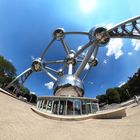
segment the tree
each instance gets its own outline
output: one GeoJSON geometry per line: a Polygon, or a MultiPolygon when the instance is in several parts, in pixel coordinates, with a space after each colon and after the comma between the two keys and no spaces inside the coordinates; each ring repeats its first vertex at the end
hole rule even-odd
{"type": "Polygon", "coordinates": [[[120,87],[116,87],[114,88],[117,92],[118,90],[118,94],[119,92],[121,102],[122,102],[126,101],[130,99],[130,95],[128,90],[127,87],[128,87],[126,83],[125,85],[124,85],[120,87]]]}
{"type": "Polygon", "coordinates": [[[20,96],[21,96],[25,97],[28,101],[29,102],[31,97],[30,92],[31,91],[27,88],[23,86],[21,86],[19,92],[20,96]]]}
{"type": "MultiPolygon", "coordinates": [[[[15,78],[16,74],[16,70],[12,63],[7,60],[2,56],[0,56],[0,87],[4,88],[15,78]]],[[[30,94],[30,90],[19,83],[18,79],[17,81],[14,82],[14,86],[13,84],[12,86],[8,88],[9,91],[16,94],[17,97],[22,96],[27,98],[28,102],[31,101],[32,103],[36,103],[37,97],[38,96],[30,94]]]]}
{"type": "Polygon", "coordinates": [[[106,105],[107,101],[107,97],[106,94],[104,94],[100,95],[96,96],[96,97],[99,101],[100,104],[105,103],[106,105]]]}
{"type": "Polygon", "coordinates": [[[0,56],[0,83],[1,87],[2,87],[6,86],[9,82],[11,82],[16,75],[16,70],[12,63],[6,60],[6,58],[5,60],[3,56],[0,56]]]}
{"type": "Polygon", "coordinates": [[[36,103],[37,99],[37,97],[34,93],[30,92],[30,96],[31,94],[30,99],[31,104],[32,103],[36,103]]]}
{"type": "Polygon", "coordinates": [[[108,101],[109,104],[114,103],[120,103],[121,99],[120,100],[120,96],[118,92],[118,91],[112,88],[108,88],[110,89],[107,89],[106,94],[108,101]]]}
{"type": "Polygon", "coordinates": [[[110,103],[108,104],[114,103],[118,103],[126,101],[130,99],[135,95],[140,95],[140,67],[137,72],[131,77],[129,77],[129,80],[123,85],[121,87],[109,88],[106,90],[106,94],[104,94],[96,96],[97,99],[99,99],[99,102],[100,104],[105,103],[110,103]]]}
{"type": "Polygon", "coordinates": [[[128,85],[128,89],[131,96],[132,97],[135,95],[140,95],[140,67],[138,70],[138,72],[137,72],[131,77],[129,77],[129,79],[127,83],[128,85]]]}

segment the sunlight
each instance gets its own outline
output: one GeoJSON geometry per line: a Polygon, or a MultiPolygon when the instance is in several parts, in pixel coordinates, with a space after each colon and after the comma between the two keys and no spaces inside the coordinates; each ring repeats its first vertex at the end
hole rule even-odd
{"type": "Polygon", "coordinates": [[[81,10],[85,13],[89,13],[90,12],[94,9],[96,4],[96,0],[79,0],[81,10]]]}

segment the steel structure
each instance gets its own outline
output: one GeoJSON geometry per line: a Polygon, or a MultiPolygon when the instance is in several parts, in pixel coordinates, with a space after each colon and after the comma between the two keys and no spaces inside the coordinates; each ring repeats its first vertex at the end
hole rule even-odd
{"type": "Polygon", "coordinates": [[[139,16],[132,18],[125,21],[119,24],[108,30],[106,28],[102,27],[94,27],[88,32],[66,32],[63,28],[59,28],[54,31],[53,34],[53,38],[40,56],[40,57],[34,60],[30,68],[29,68],[22,73],[13,80],[6,88],[7,89],[13,85],[17,79],[21,85],[27,80],[30,75],[34,72],[44,71],[54,82],[54,95],[59,96],[63,95],[64,96],[68,96],[81,97],[84,95],[84,91],[83,82],[88,74],[91,68],[97,65],[98,64],[97,57],[98,50],[99,48],[104,46],[109,42],[111,38],[123,38],[140,39],[140,16],[139,16]],[[50,61],[44,60],[44,57],[49,49],[55,41],[60,41],[65,51],[66,55],[65,59],[59,60],[55,60],[50,61]],[[69,47],[65,41],[65,36],[70,35],[74,35],[72,34],[83,35],[88,36],[89,40],[89,42],[81,47],[80,49],[75,52],[69,48],[69,47]],[[63,64],[62,69],[58,70],[55,69],[50,66],[52,64],[63,64]],[[90,67],[85,75],[86,76],[81,77],[81,75],[87,63],[88,63],[90,67]],[[67,92],[66,94],[65,88],[71,88],[72,92],[67,92]],[[88,50],[85,56],[83,58],[82,53],[86,50],[88,50]]]}

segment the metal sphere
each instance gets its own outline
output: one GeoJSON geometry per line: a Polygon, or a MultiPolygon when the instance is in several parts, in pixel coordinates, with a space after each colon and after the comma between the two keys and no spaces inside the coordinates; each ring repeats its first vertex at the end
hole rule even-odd
{"type": "Polygon", "coordinates": [[[54,39],[55,37],[58,41],[59,40],[64,37],[64,34],[65,32],[63,28],[57,28],[53,33],[54,39]]]}
{"type": "Polygon", "coordinates": [[[35,59],[33,62],[31,67],[34,72],[42,71],[41,70],[42,65],[41,62],[41,58],[37,58],[39,59],[35,59]]]}
{"type": "Polygon", "coordinates": [[[91,42],[96,41],[94,40],[98,41],[99,45],[101,46],[105,45],[109,42],[110,38],[106,28],[102,27],[93,27],[89,32],[89,38],[91,42]]]}
{"type": "Polygon", "coordinates": [[[91,67],[97,66],[98,62],[98,60],[96,59],[94,59],[90,61],[89,64],[91,67]]]}
{"type": "Polygon", "coordinates": [[[57,73],[57,74],[59,77],[63,76],[64,73],[61,68],[57,73]]]}
{"type": "Polygon", "coordinates": [[[67,65],[72,64],[73,66],[76,65],[76,59],[74,58],[75,54],[75,51],[71,50],[70,49],[70,53],[67,57],[66,55],[65,61],[67,65]]]}
{"type": "Polygon", "coordinates": [[[79,78],[73,75],[64,75],[58,79],[55,83],[53,88],[54,90],[54,94],[55,94],[57,90],[63,87],[63,88],[66,87],[74,87],[78,89],[81,93],[82,94],[78,96],[83,96],[84,92],[84,88],[83,83],[79,78]]]}

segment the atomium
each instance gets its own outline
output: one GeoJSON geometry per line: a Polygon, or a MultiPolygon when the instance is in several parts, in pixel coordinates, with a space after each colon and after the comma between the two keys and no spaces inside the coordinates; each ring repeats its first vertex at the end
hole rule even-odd
{"type": "Polygon", "coordinates": [[[91,99],[83,97],[84,95],[84,82],[90,70],[95,67],[99,63],[97,58],[97,54],[100,47],[106,46],[109,42],[111,38],[121,38],[140,39],[140,16],[138,16],[124,21],[110,29],[106,29],[105,27],[94,27],[89,30],[89,32],[77,32],[75,31],[71,32],[67,32],[62,28],[58,28],[54,30],[52,34],[53,38],[52,39],[43,52],[40,57],[36,59],[32,62],[31,67],[26,70],[15,78],[5,89],[7,90],[12,86],[14,86],[16,90],[18,87],[14,84],[17,80],[23,85],[24,83],[33,72],[38,72],[43,71],[54,83],[53,92],[54,96],[48,97],[38,97],[37,105],[37,109],[44,111],[44,110],[49,113],[60,115],[80,115],[94,113],[100,109],[97,103],[97,99],[91,99]],[[59,41],[64,49],[66,55],[63,59],[59,60],[45,60],[44,56],[45,56],[55,41],[59,41]],[[75,52],[65,41],[65,37],[70,35],[82,35],[88,37],[89,41],[79,49],[75,52]],[[84,70],[87,63],[89,64],[89,68],[83,77],[82,73],[84,70]],[[52,68],[51,65],[57,65],[62,64],[59,70],[52,68]],[[83,57],[82,53],[87,49],[87,53],[83,57]]]}

